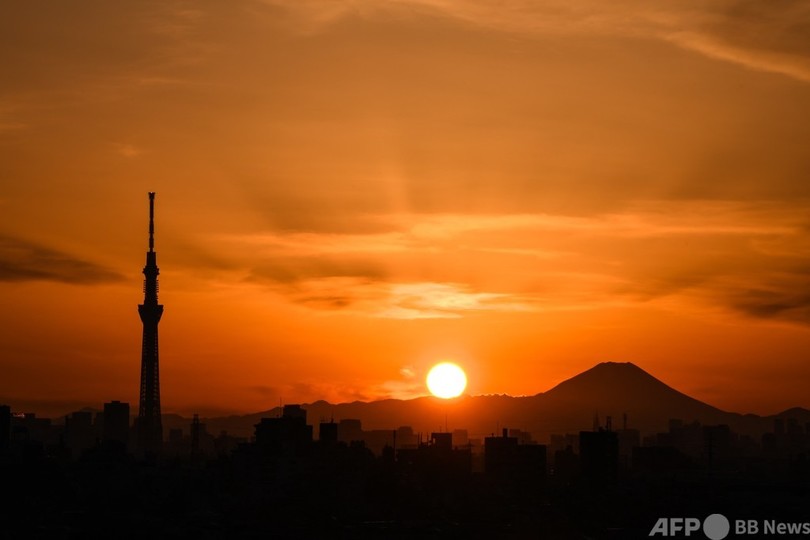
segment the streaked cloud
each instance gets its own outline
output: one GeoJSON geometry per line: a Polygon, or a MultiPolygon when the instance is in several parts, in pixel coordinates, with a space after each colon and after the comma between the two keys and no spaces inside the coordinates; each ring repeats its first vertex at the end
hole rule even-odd
{"type": "Polygon", "coordinates": [[[376,316],[385,318],[408,319],[433,318],[457,318],[466,313],[480,311],[528,311],[532,308],[510,294],[486,292],[474,292],[464,285],[449,283],[401,283],[392,285],[388,291],[388,296],[376,316]]]}
{"type": "Polygon", "coordinates": [[[366,216],[372,233],[279,232],[221,236],[216,244],[228,246],[250,282],[270,287],[294,304],[317,310],[379,318],[406,319],[458,318],[482,312],[534,312],[590,310],[611,306],[658,303],[665,310],[674,297],[682,299],[672,309],[702,309],[713,304],[748,316],[781,318],[802,321],[791,309],[756,309],[758,295],[748,295],[747,290],[768,290],[785,298],[801,277],[790,269],[810,261],[805,206],[799,203],[724,201],[638,201],[621,213],[580,216],[541,214],[397,214],[366,216]]]}
{"type": "Polygon", "coordinates": [[[611,35],[663,40],[714,59],[739,65],[751,69],[783,75],[804,82],[810,82],[810,60],[807,55],[808,40],[806,31],[810,18],[810,9],[801,2],[758,2],[750,0],[728,0],[710,3],[690,1],[686,2],[669,1],[652,3],[633,0],[606,3],[592,0],[535,2],[530,0],[512,0],[500,1],[480,0],[465,2],[454,0],[401,0],[389,3],[358,0],[335,2],[316,0],[296,2],[294,6],[280,0],[264,0],[267,4],[286,7],[294,14],[302,29],[308,32],[316,31],[347,17],[414,16],[408,9],[421,8],[425,17],[431,13],[456,19],[465,23],[505,32],[515,32],[527,35],[570,34],[611,35]]]}
{"type": "Polygon", "coordinates": [[[117,272],[101,265],[88,261],[65,252],[22,239],[0,235],[0,281],[15,282],[41,280],[83,285],[123,281],[123,276],[117,272]]]}
{"type": "Polygon", "coordinates": [[[730,298],[731,306],[744,314],[763,319],[779,319],[799,322],[805,324],[810,324],[810,294],[805,292],[810,284],[810,274],[803,274],[780,286],[763,289],[753,289],[738,291],[730,298]]]}
{"type": "Polygon", "coordinates": [[[312,309],[341,312],[350,315],[357,315],[388,319],[429,319],[458,318],[474,312],[493,311],[528,311],[534,308],[512,294],[473,291],[469,286],[461,284],[423,282],[419,283],[370,281],[365,279],[345,277],[326,277],[321,279],[305,280],[279,290],[291,301],[312,309]]]}
{"type": "Polygon", "coordinates": [[[733,63],[758,71],[783,75],[805,83],[810,82],[810,59],[797,54],[791,54],[742,48],[722,41],[714,36],[692,32],[673,32],[667,35],[667,39],[680,46],[700,53],[710,58],[733,63]]]}

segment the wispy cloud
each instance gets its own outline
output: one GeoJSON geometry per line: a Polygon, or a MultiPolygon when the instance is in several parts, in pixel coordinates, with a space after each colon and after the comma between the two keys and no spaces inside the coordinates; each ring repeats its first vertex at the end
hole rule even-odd
{"type": "Polygon", "coordinates": [[[746,316],[764,320],[784,321],[805,324],[810,324],[810,274],[810,253],[801,258],[780,259],[781,264],[773,265],[756,279],[751,275],[737,276],[737,279],[726,282],[715,283],[712,293],[724,300],[725,304],[733,310],[746,316]]]}
{"type": "Polygon", "coordinates": [[[370,233],[275,232],[220,237],[218,244],[231,247],[243,268],[248,268],[247,281],[269,287],[293,303],[320,311],[383,318],[406,319],[457,318],[488,312],[529,312],[585,310],[642,303],[660,303],[663,309],[671,299],[679,297],[678,309],[711,305],[751,317],[801,320],[801,298],[789,292],[791,287],[802,290],[801,275],[794,270],[810,260],[805,208],[800,202],[788,204],[723,201],[645,201],[630,205],[622,212],[577,216],[546,214],[467,215],[455,214],[395,214],[365,217],[377,224],[370,233]],[[251,258],[243,258],[248,245],[251,258]]]}
{"type": "MultiPolygon", "coordinates": [[[[424,250],[430,251],[458,245],[459,238],[470,240],[470,249],[510,250],[508,238],[516,233],[555,233],[610,237],[646,237],[727,235],[734,236],[761,236],[791,234],[804,223],[802,214],[785,210],[782,206],[730,201],[640,201],[620,212],[596,214],[584,216],[540,213],[535,214],[394,214],[356,217],[359,224],[369,220],[387,231],[367,233],[272,232],[236,235],[219,235],[217,242],[249,246],[255,254],[283,253],[289,256],[352,254],[391,254],[424,250]]],[[[564,255],[565,251],[539,250],[531,253],[551,258],[564,255]]]]}
{"type": "Polygon", "coordinates": [[[440,15],[471,25],[499,31],[527,35],[580,35],[625,36],[662,40],[717,60],[733,63],[750,69],[783,75],[804,82],[810,82],[810,61],[807,56],[808,39],[806,29],[810,19],[810,9],[802,2],[757,2],[749,0],[726,0],[718,2],[645,2],[629,0],[608,3],[592,0],[561,1],[503,0],[498,1],[482,0],[464,2],[452,0],[403,0],[387,3],[364,0],[338,1],[306,0],[290,4],[281,0],[264,0],[268,4],[283,7],[292,12],[301,30],[310,33],[320,31],[345,17],[395,17],[412,16],[412,9],[423,9],[423,15],[440,15]]]}
{"type": "Polygon", "coordinates": [[[510,294],[471,291],[469,287],[462,284],[446,283],[406,283],[402,284],[394,284],[389,288],[386,304],[378,313],[378,317],[407,319],[428,318],[456,318],[465,313],[480,311],[530,311],[533,307],[510,294]]]}
{"type": "Polygon", "coordinates": [[[12,282],[41,280],[83,285],[121,281],[125,278],[120,274],[103,266],[55,249],[22,239],[0,235],[0,281],[12,282]]]}
{"type": "MultiPolygon", "coordinates": [[[[794,320],[810,325],[810,293],[804,292],[808,289],[796,290],[792,288],[783,287],[768,289],[753,289],[736,292],[731,298],[732,307],[743,313],[757,318],[794,320]]],[[[802,285],[806,287],[810,282],[807,276],[798,283],[794,281],[791,285],[802,285]]]]}
{"type": "Polygon", "coordinates": [[[783,75],[806,83],[810,81],[810,61],[802,55],[782,53],[746,48],[728,43],[712,35],[686,31],[669,33],[666,38],[679,46],[699,53],[713,59],[734,63],[753,70],[783,75]]]}
{"type": "Polygon", "coordinates": [[[424,282],[418,283],[385,282],[346,277],[331,277],[297,282],[294,287],[285,287],[279,291],[292,301],[309,308],[382,318],[405,319],[458,318],[473,312],[494,311],[528,311],[534,308],[522,299],[508,293],[479,292],[464,284],[424,282]]]}

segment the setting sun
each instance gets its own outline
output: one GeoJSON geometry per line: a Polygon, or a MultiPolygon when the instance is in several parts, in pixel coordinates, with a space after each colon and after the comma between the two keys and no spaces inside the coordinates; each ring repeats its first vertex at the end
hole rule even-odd
{"type": "Polygon", "coordinates": [[[445,399],[457,397],[463,392],[467,384],[467,379],[465,373],[458,365],[448,362],[444,362],[436,365],[429,371],[426,381],[428,389],[434,396],[445,399]]]}

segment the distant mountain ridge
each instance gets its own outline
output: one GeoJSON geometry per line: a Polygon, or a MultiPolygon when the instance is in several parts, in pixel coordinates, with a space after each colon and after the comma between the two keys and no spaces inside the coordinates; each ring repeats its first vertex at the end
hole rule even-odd
{"type": "MultiPolygon", "coordinates": [[[[639,429],[643,434],[666,431],[669,419],[676,418],[689,422],[698,421],[704,425],[727,424],[735,431],[757,437],[772,429],[774,417],[793,417],[803,424],[810,421],[810,411],[797,407],[776,415],[763,417],[726,412],[679,392],[632,363],[605,362],[562,382],[546,392],[524,397],[514,397],[503,395],[467,396],[445,401],[434,397],[422,397],[409,400],[388,399],[370,402],[356,402],[336,404],[320,401],[302,405],[308,411],[308,423],[315,425],[316,434],[320,421],[351,419],[360,419],[364,429],[395,429],[400,426],[412,426],[415,431],[426,433],[448,429],[467,429],[471,436],[478,437],[497,432],[502,428],[515,428],[531,432],[539,442],[545,442],[551,433],[574,433],[592,428],[595,414],[602,427],[611,416],[613,429],[622,429],[626,414],[628,428],[639,429]]],[[[202,419],[210,433],[217,434],[223,429],[234,435],[251,436],[254,426],[263,417],[279,416],[280,407],[249,415],[202,419]]],[[[188,420],[173,415],[164,419],[164,428],[180,427],[188,431],[188,420]]]]}
{"type": "Polygon", "coordinates": [[[647,431],[664,429],[669,418],[680,418],[687,421],[698,420],[702,423],[728,423],[730,414],[684,394],[667,385],[632,363],[605,362],[559,384],[547,392],[538,395],[544,401],[546,412],[555,411],[547,420],[553,423],[561,422],[560,429],[569,424],[582,424],[577,420],[584,417],[592,418],[597,413],[604,424],[607,415],[612,417],[614,429],[622,427],[624,413],[628,418],[628,426],[647,431]]]}

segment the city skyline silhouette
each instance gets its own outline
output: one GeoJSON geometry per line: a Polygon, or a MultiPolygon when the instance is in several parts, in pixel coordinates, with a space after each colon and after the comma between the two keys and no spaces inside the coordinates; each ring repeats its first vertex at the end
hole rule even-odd
{"type": "MultiPolygon", "coordinates": [[[[333,416],[312,421],[318,405],[287,404],[254,419],[252,436],[236,436],[196,414],[180,428],[176,417],[168,426],[168,438],[145,449],[137,421],[130,424],[129,405],[118,401],[105,403],[103,412],[77,411],[65,417],[63,425],[32,414],[14,414],[9,406],[0,405],[0,468],[19,497],[2,508],[0,532],[12,538],[28,534],[33,523],[41,533],[120,534],[122,519],[130,532],[162,538],[180,531],[225,538],[254,537],[257,533],[298,539],[335,534],[352,538],[426,537],[595,538],[640,538],[654,536],[686,522],[711,538],[726,538],[733,522],[735,530],[803,532],[810,486],[810,410],[795,408],[769,419],[726,413],[685,396],[631,364],[603,363],[535,397],[549,397],[555,414],[563,403],[575,406],[574,416],[586,416],[595,403],[626,409],[620,420],[594,412],[591,429],[562,428],[559,418],[530,409],[528,417],[552,429],[547,433],[505,426],[483,437],[461,427],[419,433],[407,424],[389,430],[364,424],[362,409],[376,403],[353,403],[354,410],[322,403],[333,416]],[[668,402],[668,409],[639,420],[633,401],[649,410],[668,402]],[[656,416],[673,414],[664,430],[654,428],[656,416]]],[[[524,401],[504,408],[488,403],[466,409],[466,418],[495,413],[487,419],[506,418],[532,398],[482,396],[441,399],[390,400],[379,416],[391,425],[419,417],[418,407],[396,412],[390,405],[429,401],[434,417],[444,404],[476,400],[524,401]]]]}

